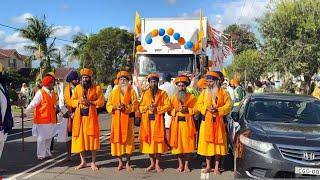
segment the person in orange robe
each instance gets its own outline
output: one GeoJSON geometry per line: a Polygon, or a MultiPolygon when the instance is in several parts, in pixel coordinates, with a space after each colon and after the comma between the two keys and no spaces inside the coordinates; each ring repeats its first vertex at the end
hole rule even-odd
{"type": "Polygon", "coordinates": [[[85,68],[80,71],[81,79],[81,84],[77,85],[71,98],[72,102],[72,107],[76,109],[74,114],[72,132],[72,138],[71,153],[80,153],[81,163],[74,169],[80,169],[86,167],[85,155],[85,151],[92,151],[92,157],[91,170],[99,170],[95,163],[96,159],[96,151],[100,149],[100,140],[99,138],[100,134],[100,130],[97,109],[98,107],[102,107],[104,104],[104,99],[102,91],[100,86],[94,84],[91,79],[93,72],[89,69],[85,68]]]}
{"type": "Polygon", "coordinates": [[[112,91],[110,96],[109,96],[106,108],[108,112],[112,114],[111,129],[110,141],[111,143],[111,152],[112,156],[117,156],[119,163],[117,169],[119,172],[123,167],[122,156],[126,154],[126,168],[128,172],[133,170],[130,164],[130,156],[134,150],[134,118],[135,112],[138,108],[137,95],[132,87],[129,82],[130,78],[130,74],[125,71],[121,71],[117,74],[117,78],[119,85],[112,91]]]}
{"type": "Polygon", "coordinates": [[[216,156],[216,159],[214,171],[215,174],[220,174],[218,169],[220,156],[227,155],[227,145],[225,127],[223,120],[223,116],[227,115],[231,111],[232,105],[231,99],[229,95],[225,90],[221,89],[219,85],[220,81],[220,77],[218,73],[214,72],[207,72],[206,76],[207,82],[207,89],[203,91],[198,98],[197,103],[197,109],[205,116],[203,121],[201,122],[200,129],[199,141],[198,146],[198,154],[206,157],[206,167],[202,172],[207,173],[211,171],[211,167],[210,164],[211,160],[211,156],[216,156]]]}
{"type": "Polygon", "coordinates": [[[194,107],[196,103],[196,99],[194,95],[186,91],[186,87],[191,83],[188,77],[184,75],[182,75],[175,78],[175,83],[178,88],[177,94],[172,97],[171,102],[173,108],[171,112],[172,118],[170,129],[170,138],[169,142],[172,149],[172,154],[177,154],[178,160],[179,165],[177,171],[180,172],[190,172],[189,163],[190,159],[190,155],[195,149],[195,135],[196,131],[193,117],[194,115],[194,107]]]}
{"type": "Polygon", "coordinates": [[[164,117],[164,113],[171,110],[171,106],[170,101],[166,92],[162,90],[158,89],[159,75],[154,73],[148,75],[149,88],[143,93],[139,107],[139,111],[142,113],[139,133],[140,147],[140,151],[145,154],[149,154],[150,160],[150,166],[145,170],[148,172],[154,170],[158,172],[162,172],[164,170],[159,166],[159,161],[162,153],[166,152],[168,148],[165,134],[164,117]]]}

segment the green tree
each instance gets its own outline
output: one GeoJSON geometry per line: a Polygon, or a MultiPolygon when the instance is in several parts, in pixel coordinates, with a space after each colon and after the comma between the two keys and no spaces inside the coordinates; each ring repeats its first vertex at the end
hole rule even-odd
{"type": "Polygon", "coordinates": [[[239,54],[244,51],[248,49],[257,49],[258,44],[259,42],[255,36],[256,35],[252,32],[250,32],[249,27],[248,25],[243,25],[231,24],[233,25],[229,25],[224,31],[224,33],[229,35],[230,36],[232,40],[233,46],[235,49],[235,54],[239,54]]]}
{"type": "Polygon", "coordinates": [[[64,67],[63,60],[63,59],[61,55],[60,51],[59,51],[53,55],[53,61],[56,65],[59,69],[60,68],[64,67]]]}
{"type": "Polygon", "coordinates": [[[55,30],[52,25],[48,25],[46,21],[46,17],[44,16],[41,18],[36,17],[38,16],[34,16],[30,18],[27,18],[27,25],[21,29],[20,30],[20,35],[25,38],[30,40],[34,43],[33,45],[25,46],[26,49],[31,51],[33,55],[30,57],[33,59],[37,59],[34,54],[37,52],[39,53],[38,55],[41,59],[40,67],[46,72],[51,70],[51,60],[53,53],[58,49],[54,48],[54,44],[55,38],[52,43],[48,44],[48,40],[53,34],[55,30]]]}
{"type": "Polygon", "coordinates": [[[260,26],[259,28],[264,38],[265,43],[263,49],[265,58],[268,60],[269,64],[273,66],[276,70],[281,71],[295,75],[300,75],[302,72],[310,77],[318,71],[320,63],[320,1],[308,0],[282,0],[280,1],[272,2],[269,8],[270,10],[259,20],[260,26]]]}
{"type": "Polygon", "coordinates": [[[96,79],[100,82],[108,82],[112,81],[115,73],[122,67],[126,64],[126,59],[128,55],[132,54],[133,40],[133,33],[131,33],[126,30],[121,30],[123,29],[109,27],[109,28],[102,29],[99,33],[90,36],[87,42],[84,46],[83,53],[83,59],[81,59],[80,66],[83,67],[87,67],[91,68],[95,71],[96,75],[96,79]]]}
{"type": "MultiPolygon", "coordinates": [[[[260,76],[264,75],[266,69],[267,63],[267,62],[263,60],[261,54],[258,50],[248,49],[235,56],[233,61],[231,65],[226,68],[227,72],[227,74],[231,75],[231,76],[236,74],[240,76],[240,80],[243,81],[245,80],[253,82],[255,80],[260,78],[260,76]]],[[[233,77],[228,77],[231,78],[233,77]]]]}
{"type": "Polygon", "coordinates": [[[80,60],[82,56],[83,50],[84,47],[88,40],[89,36],[86,35],[80,32],[72,37],[72,42],[74,45],[75,46],[70,45],[66,45],[64,46],[65,56],[70,58],[71,59],[75,59],[80,60]]]}

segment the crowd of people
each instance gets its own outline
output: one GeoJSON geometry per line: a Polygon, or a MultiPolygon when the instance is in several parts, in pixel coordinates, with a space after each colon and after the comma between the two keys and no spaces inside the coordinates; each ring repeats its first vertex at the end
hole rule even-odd
{"type": "MultiPolygon", "coordinates": [[[[124,169],[128,171],[133,171],[130,160],[131,155],[135,150],[135,125],[139,126],[139,152],[149,155],[150,163],[146,171],[162,172],[161,161],[162,154],[169,152],[177,157],[178,163],[177,172],[190,172],[190,162],[193,152],[203,157],[204,166],[203,173],[208,173],[212,171],[219,175],[222,169],[221,164],[228,152],[225,118],[230,112],[233,107],[237,107],[248,92],[236,77],[228,82],[220,71],[209,71],[201,77],[194,78],[181,74],[174,78],[168,75],[163,76],[164,83],[160,85],[160,78],[158,73],[151,73],[146,78],[147,84],[141,89],[137,88],[132,85],[133,80],[130,73],[126,71],[121,71],[117,74],[114,87],[110,87],[108,96],[104,96],[101,87],[93,81],[93,71],[84,67],[79,73],[73,70],[67,75],[65,83],[61,83],[55,91],[56,82],[55,75],[51,73],[46,74],[42,80],[41,85],[26,108],[26,112],[34,111],[32,134],[37,137],[37,158],[41,161],[52,157],[50,149],[53,137],[57,136],[57,141],[66,143],[66,161],[70,161],[72,153],[79,154],[81,163],[74,169],[80,169],[88,166],[85,157],[85,151],[91,151],[92,157],[90,166],[93,171],[100,169],[96,164],[96,153],[100,148],[100,130],[98,108],[105,108],[111,115],[110,137],[111,155],[117,158],[118,162],[117,171],[124,169]],[[211,160],[214,156],[214,167],[211,167],[211,160]],[[125,156],[125,164],[123,160],[125,156]]],[[[8,98],[1,98],[0,139],[11,130],[13,124],[12,117],[8,103],[8,98]]],[[[261,81],[256,81],[252,91],[257,93],[266,92],[261,81]]],[[[7,97],[7,92],[0,83],[0,96],[7,97]]],[[[25,83],[21,90],[21,94],[28,94],[25,83]]],[[[320,95],[320,82],[315,87],[316,94],[320,95]]]]}

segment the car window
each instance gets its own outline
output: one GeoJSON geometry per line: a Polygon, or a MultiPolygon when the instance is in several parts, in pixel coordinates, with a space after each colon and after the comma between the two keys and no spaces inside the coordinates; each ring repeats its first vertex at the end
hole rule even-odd
{"type": "Polygon", "coordinates": [[[246,115],[246,119],[253,121],[265,121],[274,122],[291,123],[314,124],[320,124],[320,102],[312,100],[313,101],[300,101],[278,100],[253,100],[255,101],[250,101],[246,115]]]}
{"type": "Polygon", "coordinates": [[[246,98],[241,102],[240,106],[239,113],[240,120],[244,114],[246,105],[247,103],[247,98],[246,98]]]}

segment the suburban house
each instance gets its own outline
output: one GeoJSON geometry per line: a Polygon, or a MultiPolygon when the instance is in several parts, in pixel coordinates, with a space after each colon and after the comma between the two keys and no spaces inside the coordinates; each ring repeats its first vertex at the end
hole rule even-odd
{"type": "Polygon", "coordinates": [[[22,68],[31,68],[31,65],[27,65],[26,61],[27,56],[23,55],[18,53],[16,49],[0,49],[0,67],[4,68],[5,71],[9,69],[12,69],[19,70],[22,68]]]}

